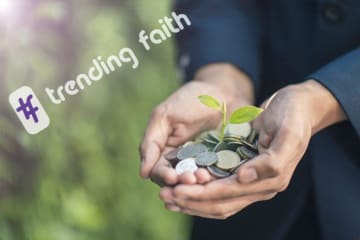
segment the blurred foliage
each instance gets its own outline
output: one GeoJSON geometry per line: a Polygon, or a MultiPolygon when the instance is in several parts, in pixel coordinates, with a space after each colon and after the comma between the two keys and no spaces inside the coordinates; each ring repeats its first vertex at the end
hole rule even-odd
{"type": "Polygon", "coordinates": [[[188,238],[188,219],[183,216],[166,211],[158,197],[158,187],[150,182],[140,179],[138,172],[139,165],[138,146],[152,108],[174,90],[179,85],[175,75],[173,46],[171,39],[147,52],[138,43],[138,32],[143,29],[150,30],[158,26],[157,20],[169,14],[172,3],[168,0],[157,1],[135,0],[108,1],[84,0],[9,0],[17,6],[0,16],[0,99],[0,240],[7,240],[97,240],[101,239],[152,240],[182,240],[188,238]],[[115,54],[123,47],[132,47],[140,61],[139,69],[134,70],[129,66],[124,66],[76,96],[70,97],[62,105],[53,105],[45,94],[45,87],[54,88],[88,70],[94,57],[115,54]],[[26,134],[9,105],[7,100],[9,93],[23,85],[32,86],[51,118],[51,126],[36,137],[26,134]]]}

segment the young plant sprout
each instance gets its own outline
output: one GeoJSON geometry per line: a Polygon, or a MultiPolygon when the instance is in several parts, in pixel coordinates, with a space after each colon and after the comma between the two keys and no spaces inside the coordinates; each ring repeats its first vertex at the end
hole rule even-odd
{"type": "Polygon", "coordinates": [[[247,106],[236,109],[231,115],[229,120],[226,119],[227,113],[226,102],[221,102],[215,98],[211,96],[207,95],[202,95],[198,97],[201,103],[213,109],[220,111],[222,114],[222,121],[220,135],[220,139],[221,143],[223,141],[225,129],[228,124],[240,124],[250,122],[254,120],[262,113],[263,109],[253,106],[247,106]]]}

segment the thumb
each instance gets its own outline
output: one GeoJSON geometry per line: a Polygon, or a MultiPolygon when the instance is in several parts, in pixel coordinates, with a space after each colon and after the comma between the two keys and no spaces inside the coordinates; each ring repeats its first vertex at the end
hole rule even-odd
{"type": "Polygon", "coordinates": [[[141,165],[140,171],[140,175],[144,178],[148,178],[152,169],[156,162],[160,159],[161,153],[165,146],[168,138],[171,132],[171,128],[167,116],[167,112],[166,108],[162,107],[157,107],[153,112],[149,122],[142,141],[140,145],[141,165]]]}
{"type": "Polygon", "coordinates": [[[260,131],[260,136],[259,143],[260,147],[259,149],[261,154],[243,165],[238,171],[238,180],[243,183],[247,183],[262,179],[270,178],[278,176],[283,168],[284,161],[281,159],[292,159],[294,151],[292,145],[288,143],[294,142],[290,134],[286,134],[287,130],[285,128],[283,129],[276,130],[276,133],[272,134],[274,137],[264,131],[260,131]]]}
{"type": "Polygon", "coordinates": [[[240,183],[245,183],[243,184],[249,183],[268,178],[271,178],[277,175],[277,168],[272,164],[270,163],[274,162],[271,157],[270,155],[265,152],[256,157],[243,165],[239,169],[237,173],[237,178],[240,183]]]}
{"type": "Polygon", "coordinates": [[[272,95],[262,103],[260,107],[264,109],[267,109],[275,97],[277,96],[278,92],[276,92],[272,95]]]}

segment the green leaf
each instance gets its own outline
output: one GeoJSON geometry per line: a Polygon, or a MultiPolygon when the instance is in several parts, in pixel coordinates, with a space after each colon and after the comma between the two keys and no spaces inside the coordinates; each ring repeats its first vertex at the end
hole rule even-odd
{"type": "Polygon", "coordinates": [[[230,123],[235,124],[239,124],[253,121],[255,119],[262,113],[263,109],[252,106],[247,106],[238,109],[233,112],[230,118],[230,123]]]}
{"type": "Polygon", "coordinates": [[[200,101],[200,102],[209,107],[217,110],[222,111],[222,106],[220,102],[218,100],[211,96],[207,95],[202,95],[198,97],[200,101]]]}

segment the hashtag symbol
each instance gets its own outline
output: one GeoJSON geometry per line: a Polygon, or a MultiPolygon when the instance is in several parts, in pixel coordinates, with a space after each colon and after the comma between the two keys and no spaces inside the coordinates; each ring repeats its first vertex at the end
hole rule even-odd
{"type": "Polygon", "coordinates": [[[33,95],[31,94],[27,97],[26,102],[26,103],[23,102],[25,101],[21,98],[18,99],[19,103],[19,107],[16,108],[17,113],[22,111],[24,114],[26,119],[29,120],[31,116],[35,123],[38,123],[39,121],[38,117],[36,113],[39,109],[38,107],[34,107],[31,102],[33,95]]]}

